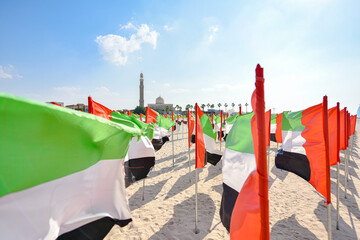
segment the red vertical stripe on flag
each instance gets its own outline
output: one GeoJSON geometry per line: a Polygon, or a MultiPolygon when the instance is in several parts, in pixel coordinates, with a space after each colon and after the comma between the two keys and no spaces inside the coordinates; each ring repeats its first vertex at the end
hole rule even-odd
{"type": "Polygon", "coordinates": [[[355,130],[356,124],[357,115],[353,115],[352,117],[351,115],[351,135],[355,134],[355,130]]]}
{"type": "Polygon", "coordinates": [[[270,146],[270,134],[271,118],[271,110],[269,110],[265,113],[265,117],[266,133],[266,146],[270,146]]]}
{"type": "Polygon", "coordinates": [[[88,99],[88,112],[97,116],[99,116],[109,120],[112,118],[111,113],[114,111],[96,102],[89,96],[88,99]]]}
{"type": "Polygon", "coordinates": [[[336,106],[328,110],[328,119],[329,139],[329,145],[330,157],[329,155],[330,161],[330,166],[336,165],[338,162],[338,140],[339,142],[338,129],[338,107],[336,106]]]}
{"type": "Polygon", "coordinates": [[[152,109],[148,107],[146,107],[146,119],[145,123],[149,124],[150,123],[156,123],[157,121],[157,112],[152,109]]]}
{"type": "Polygon", "coordinates": [[[328,105],[327,96],[324,96],[323,101],[323,131],[324,137],[325,151],[326,171],[326,187],[327,191],[326,196],[327,200],[326,204],[330,204],[331,202],[331,191],[330,172],[330,167],[329,148],[329,140],[328,121],[328,105]]]}
{"type": "Polygon", "coordinates": [[[203,113],[200,109],[197,103],[195,105],[195,168],[203,168],[205,164],[205,145],[204,141],[203,132],[201,124],[200,119],[203,114],[203,113]]]}
{"type": "Polygon", "coordinates": [[[281,113],[277,115],[276,120],[276,129],[275,134],[276,142],[278,143],[282,143],[282,119],[283,113],[281,113]]]}
{"type": "Polygon", "coordinates": [[[220,116],[220,120],[221,118],[220,125],[220,130],[219,139],[218,139],[221,143],[222,133],[222,129],[223,115],[222,111],[221,109],[220,116]]]}
{"type": "Polygon", "coordinates": [[[188,145],[190,149],[191,146],[191,137],[194,130],[194,119],[190,110],[188,110],[187,125],[188,123],[188,145]]]}

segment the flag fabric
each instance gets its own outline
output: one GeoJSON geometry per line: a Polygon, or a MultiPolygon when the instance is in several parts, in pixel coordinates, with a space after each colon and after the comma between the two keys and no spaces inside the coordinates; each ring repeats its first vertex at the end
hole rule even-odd
{"type": "Polygon", "coordinates": [[[195,105],[195,168],[203,168],[205,164],[205,147],[204,136],[201,122],[200,120],[202,116],[206,116],[200,109],[197,103],[195,105]]]}
{"type": "Polygon", "coordinates": [[[188,145],[190,149],[191,146],[191,136],[193,135],[194,131],[194,118],[190,110],[188,109],[187,119],[188,131],[188,145]]]}
{"type": "Polygon", "coordinates": [[[166,118],[152,109],[147,107],[146,110],[146,123],[155,123],[154,130],[154,135],[152,141],[155,151],[158,151],[169,139],[171,132],[169,131],[171,127],[175,125],[175,123],[171,120],[167,118],[166,118]]]}
{"type": "Polygon", "coordinates": [[[293,112],[284,112],[282,118],[282,125],[283,147],[277,154],[275,160],[276,167],[285,170],[295,173],[307,181],[323,196],[327,199],[327,204],[331,203],[330,194],[330,170],[329,161],[328,130],[327,126],[328,122],[327,115],[328,117],[327,103],[324,102],[301,111],[293,112]]]}
{"type": "Polygon", "coordinates": [[[22,98],[0,93],[0,110],[1,114],[0,123],[0,225],[1,239],[56,239],[59,235],[70,231],[83,225],[106,216],[113,218],[117,224],[124,226],[132,220],[126,196],[124,178],[124,161],[131,139],[135,136],[141,137],[141,132],[129,122],[115,123],[93,115],[22,98]]]}
{"type": "Polygon", "coordinates": [[[283,113],[279,113],[281,114],[277,114],[276,119],[276,127],[275,134],[276,142],[278,143],[282,143],[282,119],[283,113]]]}
{"type": "Polygon", "coordinates": [[[266,146],[270,146],[270,141],[271,137],[270,137],[271,121],[271,110],[268,110],[265,114],[265,118],[266,134],[266,146]]]}
{"type": "Polygon", "coordinates": [[[351,115],[351,135],[354,135],[355,134],[355,130],[356,126],[357,115],[353,115],[352,117],[351,115]]]}
{"type": "Polygon", "coordinates": [[[340,150],[346,150],[347,146],[346,143],[347,139],[346,138],[346,106],[344,109],[340,111],[340,150]]]}
{"type": "Polygon", "coordinates": [[[263,77],[257,77],[256,84],[256,88],[252,96],[252,105],[254,112],[239,116],[235,122],[227,138],[226,147],[224,154],[222,171],[223,175],[223,192],[220,209],[220,217],[223,224],[230,233],[230,239],[269,239],[269,218],[268,195],[268,185],[265,134],[266,136],[265,117],[265,108],[263,82],[263,77]]]}
{"type": "MultiPolygon", "coordinates": [[[[225,120],[226,124],[225,125],[225,137],[231,130],[233,125],[236,121],[239,116],[240,116],[242,115],[237,115],[237,114],[235,115],[230,117],[226,119],[225,120]]],[[[226,140],[226,137],[225,138],[226,140]]]]}
{"type": "Polygon", "coordinates": [[[276,126],[277,126],[276,122],[277,114],[272,114],[271,117],[270,133],[270,140],[274,142],[276,142],[276,135],[275,137],[276,130],[276,126]]]}
{"type": "Polygon", "coordinates": [[[151,169],[155,164],[155,151],[152,145],[150,140],[153,134],[153,126],[145,123],[134,117],[129,115],[119,113],[115,111],[111,110],[100,104],[96,102],[89,96],[88,99],[88,106],[92,106],[89,109],[89,113],[108,119],[113,122],[120,123],[125,120],[133,123],[135,127],[139,129],[144,136],[139,137],[135,136],[130,143],[127,155],[126,155],[124,164],[126,176],[125,177],[125,183],[126,187],[135,182],[136,181],[146,178],[151,169]]]}
{"type": "MultiPolygon", "coordinates": [[[[221,151],[218,150],[216,144],[216,137],[217,135],[215,131],[213,130],[212,125],[208,116],[202,112],[200,108],[198,108],[199,113],[198,113],[200,116],[200,120],[204,137],[203,137],[205,142],[206,152],[206,161],[215,166],[221,159],[222,155],[221,151]]],[[[195,140],[191,142],[195,143],[195,140]]],[[[193,136],[192,139],[194,139],[193,136]]]]}
{"type": "Polygon", "coordinates": [[[340,160],[339,154],[340,148],[339,150],[340,142],[340,134],[339,136],[340,131],[339,127],[340,125],[340,121],[339,123],[340,115],[339,108],[340,107],[336,106],[334,107],[329,109],[328,112],[329,135],[329,148],[330,156],[329,154],[330,162],[330,166],[336,165],[340,160]]]}

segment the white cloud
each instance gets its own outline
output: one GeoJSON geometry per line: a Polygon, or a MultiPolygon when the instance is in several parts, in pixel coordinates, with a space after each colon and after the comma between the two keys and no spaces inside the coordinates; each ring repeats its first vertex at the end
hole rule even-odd
{"type": "Polygon", "coordinates": [[[11,64],[9,68],[5,67],[4,67],[0,65],[0,78],[7,79],[12,79],[13,77],[14,76],[6,71],[11,70],[10,68],[12,68],[11,64]]]}
{"type": "Polygon", "coordinates": [[[210,44],[213,40],[218,31],[219,31],[219,27],[216,25],[209,27],[208,32],[209,30],[210,34],[208,38],[208,41],[210,44]]]}
{"type": "Polygon", "coordinates": [[[69,87],[65,86],[63,87],[58,87],[54,88],[54,90],[67,93],[73,93],[78,90],[80,89],[75,87],[69,87]]]}
{"type": "Polygon", "coordinates": [[[163,86],[166,87],[170,87],[170,83],[164,83],[163,86]]]}
{"type": "Polygon", "coordinates": [[[100,52],[105,60],[110,62],[116,65],[123,65],[127,63],[129,54],[133,52],[141,50],[142,43],[149,43],[155,49],[157,44],[157,40],[159,33],[154,30],[152,32],[147,24],[143,24],[139,27],[134,26],[132,23],[129,23],[125,26],[121,28],[128,29],[132,28],[136,30],[136,33],[132,34],[128,39],[122,36],[113,34],[109,34],[104,36],[100,35],[96,38],[95,42],[98,44],[100,52]]]}
{"type": "Polygon", "coordinates": [[[110,89],[104,86],[99,87],[95,88],[95,89],[94,95],[104,96],[102,95],[111,96],[117,96],[121,95],[117,92],[111,92],[110,89]]]}
{"type": "Polygon", "coordinates": [[[169,27],[168,25],[164,25],[164,27],[163,27],[165,31],[170,31],[174,30],[174,27],[169,27]]]}

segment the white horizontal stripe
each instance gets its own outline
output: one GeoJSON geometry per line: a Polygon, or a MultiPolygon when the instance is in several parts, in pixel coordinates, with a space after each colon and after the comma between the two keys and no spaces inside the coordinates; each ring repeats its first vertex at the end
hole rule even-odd
{"type": "Polygon", "coordinates": [[[244,184],[250,173],[256,170],[256,166],[255,155],[247,153],[242,153],[226,148],[224,152],[222,163],[222,168],[223,182],[238,192],[240,191],[244,184]]]}
{"type": "Polygon", "coordinates": [[[205,134],[203,134],[204,138],[205,146],[207,152],[208,150],[208,152],[213,154],[222,155],[222,152],[221,151],[217,149],[216,143],[214,139],[205,134]]]}
{"type": "Polygon", "coordinates": [[[10,194],[0,198],[0,233],[1,239],[56,239],[58,235],[72,230],[85,224],[105,216],[108,216],[119,219],[129,219],[131,216],[125,191],[123,158],[120,160],[103,160],[92,166],[80,172],[18,192],[10,194]]]}
{"type": "Polygon", "coordinates": [[[270,127],[270,133],[271,133],[275,134],[276,130],[277,124],[271,124],[270,127]]]}
{"type": "Polygon", "coordinates": [[[282,131],[282,135],[283,141],[282,145],[284,151],[298,153],[306,155],[305,149],[304,149],[303,145],[306,141],[301,135],[302,132],[298,131],[282,131]]]}
{"type": "Polygon", "coordinates": [[[171,127],[170,130],[167,130],[161,127],[157,126],[155,126],[154,129],[154,134],[153,138],[156,139],[161,139],[163,137],[172,135],[171,134],[171,127]]]}
{"type": "Polygon", "coordinates": [[[138,142],[137,137],[133,137],[130,143],[130,144],[127,155],[126,154],[125,161],[127,161],[130,159],[134,159],[146,157],[155,157],[155,151],[153,146],[151,142],[147,137],[141,136],[140,140],[138,142]]]}

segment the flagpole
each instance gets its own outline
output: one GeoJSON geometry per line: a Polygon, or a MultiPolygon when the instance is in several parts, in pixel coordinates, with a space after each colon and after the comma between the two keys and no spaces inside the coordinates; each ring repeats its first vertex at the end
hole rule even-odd
{"type": "Polygon", "coordinates": [[[331,203],[327,205],[328,215],[328,239],[331,240],[332,238],[331,223],[331,206],[332,204],[331,203]]]}
{"type": "Polygon", "coordinates": [[[142,195],[142,199],[144,202],[144,196],[145,182],[145,178],[143,180],[143,184],[142,195]]]}
{"type": "Polygon", "coordinates": [[[198,234],[199,232],[198,227],[197,229],[198,217],[198,203],[197,199],[198,187],[198,170],[196,167],[195,175],[196,173],[195,179],[196,177],[195,184],[195,234],[198,234]]]}
{"type": "Polygon", "coordinates": [[[348,155],[349,150],[347,149],[346,148],[345,155],[345,191],[344,198],[347,199],[347,183],[348,181],[347,182],[348,176],[348,157],[349,153],[348,155]]]}
{"type": "Polygon", "coordinates": [[[190,147],[188,148],[188,152],[189,158],[188,158],[189,172],[189,182],[191,182],[191,178],[190,174],[191,170],[190,157],[190,147]]]}
{"type": "Polygon", "coordinates": [[[336,229],[339,230],[339,175],[340,175],[339,173],[340,169],[339,165],[340,165],[338,161],[337,166],[337,195],[336,193],[337,199],[337,205],[336,220],[336,229]]]}
{"type": "Polygon", "coordinates": [[[172,132],[172,148],[173,162],[173,168],[174,166],[174,143],[173,134],[173,130],[172,132]]]}

